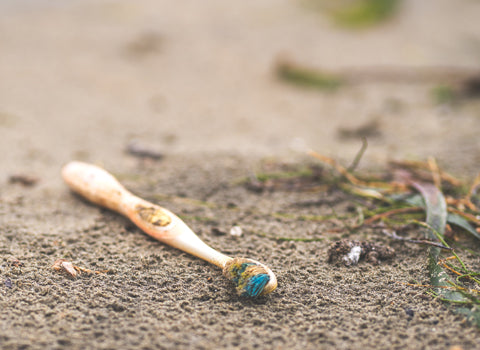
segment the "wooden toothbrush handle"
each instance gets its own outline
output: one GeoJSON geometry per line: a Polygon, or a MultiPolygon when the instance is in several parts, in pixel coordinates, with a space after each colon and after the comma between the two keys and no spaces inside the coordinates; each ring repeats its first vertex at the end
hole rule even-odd
{"type": "Polygon", "coordinates": [[[71,161],[62,168],[62,176],[64,180],[74,192],[79,194],[95,204],[105,207],[120,213],[126,215],[125,203],[134,195],[127,190],[110,174],[106,171],[94,165],[77,161],[71,161]]]}
{"type": "Polygon", "coordinates": [[[204,243],[183,221],[170,211],[155,204],[151,203],[136,196],[123,187],[111,174],[97,166],[77,161],[73,161],[65,165],[62,170],[62,177],[72,190],[94,203],[115,211],[127,217],[146,233],[160,241],[210,262],[222,268],[231,258],[215,250],[204,243]]]}

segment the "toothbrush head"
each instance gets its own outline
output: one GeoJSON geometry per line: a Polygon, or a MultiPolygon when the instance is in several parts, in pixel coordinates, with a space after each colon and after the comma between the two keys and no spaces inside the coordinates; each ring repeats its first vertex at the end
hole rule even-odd
{"type": "Polygon", "coordinates": [[[268,294],[274,290],[277,286],[276,277],[270,269],[264,265],[254,260],[243,258],[234,258],[226,263],[223,272],[224,276],[233,281],[239,296],[250,297],[256,297],[268,294]]]}

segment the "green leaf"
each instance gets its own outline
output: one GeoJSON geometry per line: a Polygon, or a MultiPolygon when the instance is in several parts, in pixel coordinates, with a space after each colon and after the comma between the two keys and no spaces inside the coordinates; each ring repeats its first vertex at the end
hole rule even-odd
{"type": "Polygon", "coordinates": [[[412,206],[423,207],[424,209],[425,205],[425,202],[422,196],[417,194],[413,195],[410,195],[410,196],[403,199],[406,203],[412,206]]]}
{"type": "MultiPolygon", "coordinates": [[[[475,237],[480,240],[480,235],[467,219],[457,214],[453,213],[447,213],[447,222],[463,229],[475,237]]],[[[418,194],[412,195],[404,196],[406,195],[390,196],[389,198],[395,201],[402,201],[412,206],[425,208],[425,202],[422,196],[418,194]]]]}
{"type": "Polygon", "coordinates": [[[475,229],[469,222],[468,220],[457,214],[453,213],[449,213],[447,219],[448,223],[455,225],[462,228],[478,239],[480,239],[480,235],[475,229]]]}
{"type": "MultiPolygon", "coordinates": [[[[422,196],[426,207],[426,223],[431,229],[427,230],[428,237],[433,240],[438,240],[437,233],[443,241],[447,217],[447,207],[445,199],[441,191],[432,184],[426,184],[414,182],[412,184],[422,196]]],[[[435,292],[439,297],[446,301],[457,302],[470,302],[470,299],[466,298],[463,294],[456,290],[451,289],[454,284],[442,266],[437,263],[440,255],[441,249],[437,247],[429,247],[428,267],[431,284],[436,287],[435,292]]]]}
{"type": "MultiPolygon", "coordinates": [[[[443,237],[447,220],[447,207],[445,199],[441,191],[432,184],[423,184],[414,182],[413,185],[420,193],[423,197],[426,208],[426,223],[439,233],[443,237]]],[[[436,235],[430,230],[428,233],[429,237],[434,240],[436,239],[436,235]]]]}

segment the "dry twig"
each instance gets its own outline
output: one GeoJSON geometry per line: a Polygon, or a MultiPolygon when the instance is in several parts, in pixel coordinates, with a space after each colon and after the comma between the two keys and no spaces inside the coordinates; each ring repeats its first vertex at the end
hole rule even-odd
{"type": "Polygon", "coordinates": [[[394,239],[401,240],[410,243],[426,245],[428,245],[436,247],[447,250],[453,250],[453,248],[449,247],[447,247],[439,243],[427,240],[420,240],[407,238],[399,236],[393,231],[391,232],[387,230],[383,229],[382,232],[389,237],[393,238],[394,239]]]}
{"type": "Polygon", "coordinates": [[[79,275],[83,273],[90,274],[98,274],[107,273],[108,271],[109,270],[97,271],[96,271],[88,269],[74,265],[69,261],[65,259],[57,259],[52,266],[52,268],[57,271],[64,272],[65,272],[73,278],[75,278],[79,275]]]}

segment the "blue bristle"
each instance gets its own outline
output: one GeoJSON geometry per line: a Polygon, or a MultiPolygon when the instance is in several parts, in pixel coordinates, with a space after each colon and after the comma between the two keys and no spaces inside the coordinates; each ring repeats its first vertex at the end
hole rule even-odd
{"type": "Polygon", "coordinates": [[[265,286],[268,282],[270,278],[268,274],[258,274],[249,278],[247,283],[244,287],[243,290],[244,290],[241,295],[243,296],[256,297],[260,294],[265,286]]]}
{"type": "Polygon", "coordinates": [[[238,258],[234,258],[225,265],[223,272],[225,276],[234,282],[238,295],[246,297],[255,297],[259,296],[263,293],[265,286],[270,282],[270,276],[264,266],[248,259],[238,258]]]}

